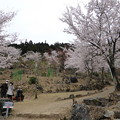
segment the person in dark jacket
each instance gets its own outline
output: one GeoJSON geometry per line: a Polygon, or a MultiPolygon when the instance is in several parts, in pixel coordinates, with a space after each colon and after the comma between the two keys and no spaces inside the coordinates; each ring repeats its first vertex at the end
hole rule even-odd
{"type": "Polygon", "coordinates": [[[21,87],[19,87],[16,94],[16,99],[15,97],[16,101],[23,101],[24,100],[23,89],[22,91],[21,87]]]}
{"type": "Polygon", "coordinates": [[[8,80],[6,80],[6,83],[3,83],[0,88],[1,88],[1,98],[6,98],[7,97],[7,93],[6,95],[8,88],[8,80]]]}

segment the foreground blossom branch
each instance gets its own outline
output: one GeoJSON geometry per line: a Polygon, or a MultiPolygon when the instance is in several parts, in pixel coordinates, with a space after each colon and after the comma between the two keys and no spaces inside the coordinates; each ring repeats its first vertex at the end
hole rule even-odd
{"type": "Polygon", "coordinates": [[[9,22],[13,19],[16,13],[14,12],[6,12],[6,13],[2,11],[0,11],[0,68],[10,68],[13,64],[14,62],[18,62],[18,60],[20,56],[21,51],[17,49],[13,48],[15,47],[10,47],[9,45],[16,40],[16,35],[14,34],[8,34],[5,30],[5,28],[9,22]]]}

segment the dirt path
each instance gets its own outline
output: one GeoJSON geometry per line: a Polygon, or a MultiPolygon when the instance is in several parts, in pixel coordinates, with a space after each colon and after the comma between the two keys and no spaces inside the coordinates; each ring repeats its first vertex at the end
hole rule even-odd
{"type": "MultiPolygon", "coordinates": [[[[13,114],[14,116],[9,117],[8,120],[29,120],[27,119],[36,120],[60,120],[57,118],[60,118],[67,114],[68,113],[70,109],[72,104],[72,100],[71,99],[63,100],[59,100],[60,98],[64,98],[69,97],[70,93],[71,94],[77,95],[76,94],[80,95],[85,95],[89,92],[89,93],[93,93],[96,91],[81,91],[79,92],[65,93],[61,93],[43,94],[39,95],[37,100],[32,99],[30,100],[26,100],[23,102],[15,102],[14,108],[13,110],[13,114]]],[[[103,97],[110,95],[108,94],[114,91],[114,88],[112,87],[108,87],[104,89],[103,92],[96,93],[91,95],[75,99],[80,103],[86,98],[103,97]]]]}

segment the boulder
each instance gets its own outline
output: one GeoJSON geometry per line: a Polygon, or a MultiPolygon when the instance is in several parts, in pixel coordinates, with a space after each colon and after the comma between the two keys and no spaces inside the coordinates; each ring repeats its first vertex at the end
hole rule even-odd
{"type": "Polygon", "coordinates": [[[93,120],[102,120],[103,116],[104,118],[105,111],[104,107],[94,106],[89,106],[90,108],[90,115],[92,119],[93,120]]]}
{"type": "Polygon", "coordinates": [[[114,117],[114,111],[107,110],[105,114],[104,115],[105,118],[113,119],[114,117]]]}
{"type": "Polygon", "coordinates": [[[104,98],[87,98],[89,99],[84,99],[83,102],[84,103],[87,105],[91,105],[105,107],[109,102],[109,100],[104,98]]]}
{"type": "Polygon", "coordinates": [[[73,107],[72,113],[71,120],[92,120],[90,117],[89,113],[90,111],[89,107],[85,106],[87,105],[81,104],[75,104],[77,105],[73,107]]]}
{"type": "Polygon", "coordinates": [[[88,86],[86,86],[80,85],[79,88],[79,90],[89,90],[88,86]]]}
{"type": "Polygon", "coordinates": [[[114,111],[114,118],[119,119],[120,119],[120,111],[114,111]]]}
{"type": "Polygon", "coordinates": [[[74,94],[70,94],[69,97],[71,99],[73,99],[75,97],[74,94]]]}

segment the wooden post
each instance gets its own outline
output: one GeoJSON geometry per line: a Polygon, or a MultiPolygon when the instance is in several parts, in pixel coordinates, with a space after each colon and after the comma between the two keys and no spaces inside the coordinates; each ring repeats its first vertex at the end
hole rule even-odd
{"type": "Polygon", "coordinates": [[[9,109],[9,107],[7,107],[6,110],[6,118],[7,120],[9,109]]]}

